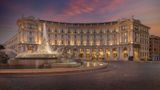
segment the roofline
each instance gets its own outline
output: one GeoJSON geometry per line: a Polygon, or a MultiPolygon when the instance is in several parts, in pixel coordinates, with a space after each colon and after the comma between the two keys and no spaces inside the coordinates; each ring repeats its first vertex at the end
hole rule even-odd
{"type": "Polygon", "coordinates": [[[38,21],[47,22],[54,23],[67,24],[104,24],[113,23],[117,23],[117,21],[113,21],[105,22],[62,22],[54,21],[44,20],[40,20],[38,21]]]}

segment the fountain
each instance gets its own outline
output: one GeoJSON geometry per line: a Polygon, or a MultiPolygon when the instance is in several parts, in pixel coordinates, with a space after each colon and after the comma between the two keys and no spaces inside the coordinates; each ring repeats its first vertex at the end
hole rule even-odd
{"type": "Polygon", "coordinates": [[[55,59],[59,57],[60,55],[61,53],[62,55],[62,51],[60,52],[59,53],[58,49],[54,51],[52,51],[50,46],[48,42],[48,39],[46,29],[46,25],[47,24],[43,23],[43,35],[42,42],[38,47],[37,51],[33,52],[34,53],[30,53],[26,52],[28,53],[24,52],[26,53],[21,53],[16,56],[17,59],[55,59]]]}
{"type": "Polygon", "coordinates": [[[24,52],[26,53],[21,53],[16,56],[16,58],[19,64],[20,63],[22,65],[28,65],[37,66],[44,65],[48,66],[46,65],[53,66],[61,66],[59,67],[68,66],[66,67],[71,66],[80,66],[80,63],[75,62],[73,59],[67,57],[63,57],[65,56],[64,53],[64,49],[62,48],[58,48],[55,50],[53,52],[48,42],[48,38],[46,30],[46,25],[47,24],[43,23],[43,34],[42,43],[38,46],[37,51],[36,51],[32,53],[24,52]]]}

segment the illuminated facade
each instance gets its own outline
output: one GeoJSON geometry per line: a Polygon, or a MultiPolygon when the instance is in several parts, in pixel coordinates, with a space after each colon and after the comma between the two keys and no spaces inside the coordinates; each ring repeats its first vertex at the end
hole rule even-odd
{"type": "Polygon", "coordinates": [[[13,38],[8,41],[5,43],[6,47],[14,49],[19,53],[24,52],[31,52],[36,51],[37,47],[41,42],[42,38],[43,23],[46,23],[47,31],[49,40],[49,44],[53,47],[64,47],[68,48],[69,51],[71,51],[75,52],[75,57],[80,58],[88,60],[104,60],[108,61],[113,60],[117,61],[120,60],[127,60],[131,59],[136,60],[147,60],[149,57],[149,27],[148,27],[144,25],[138,20],[132,18],[130,19],[120,19],[116,21],[107,22],[101,23],[69,23],[59,22],[49,21],[37,19],[33,17],[23,17],[19,19],[18,18],[17,24],[19,29],[15,39],[13,38]]]}

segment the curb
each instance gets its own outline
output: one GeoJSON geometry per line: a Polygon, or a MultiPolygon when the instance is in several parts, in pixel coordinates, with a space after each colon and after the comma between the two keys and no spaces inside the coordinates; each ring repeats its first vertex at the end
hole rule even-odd
{"type": "Polygon", "coordinates": [[[55,74],[62,73],[67,73],[78,72],[82,72],[96,70],[102,69],[107,67],[109,65],[107,64],[104,65],[95,67],[83,68],[79,67],[81,68],[60,68],[46,69],[1,69],[0,71],[0,75],[3,74],[45,74],[54,73],[52,74],[57,73],[55,74]]]}

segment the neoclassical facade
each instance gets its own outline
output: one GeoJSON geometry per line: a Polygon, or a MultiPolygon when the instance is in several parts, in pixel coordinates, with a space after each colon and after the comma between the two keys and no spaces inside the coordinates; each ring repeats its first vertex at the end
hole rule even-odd
{"type": "Polygon", "coordinates": [[[42,20],[32,17],[22,17],[16,21],[19,29],[18,28],[18,33],[12,38],[5,43],[5,46],[8,48],[14,49],[19,53],[24,52],[28,52],[32,53],[32,52],[36,51],[38,45],[41,44],[42,39],[43,23],[47,24],[46,25],[48,36],[48,40],[49,44],[53,47],[63,47],[68,48],[68,52],[69,51],[75,52],[75,56],[78,58],[89,60],[103,60],[110,61],[129,60],[147,60],[149,57],[149,27],[142,24],[140,21],[133,18],[125,19],[120,19],[116,21],[97,23],[74,23],[58,22],[42,20]]]}

